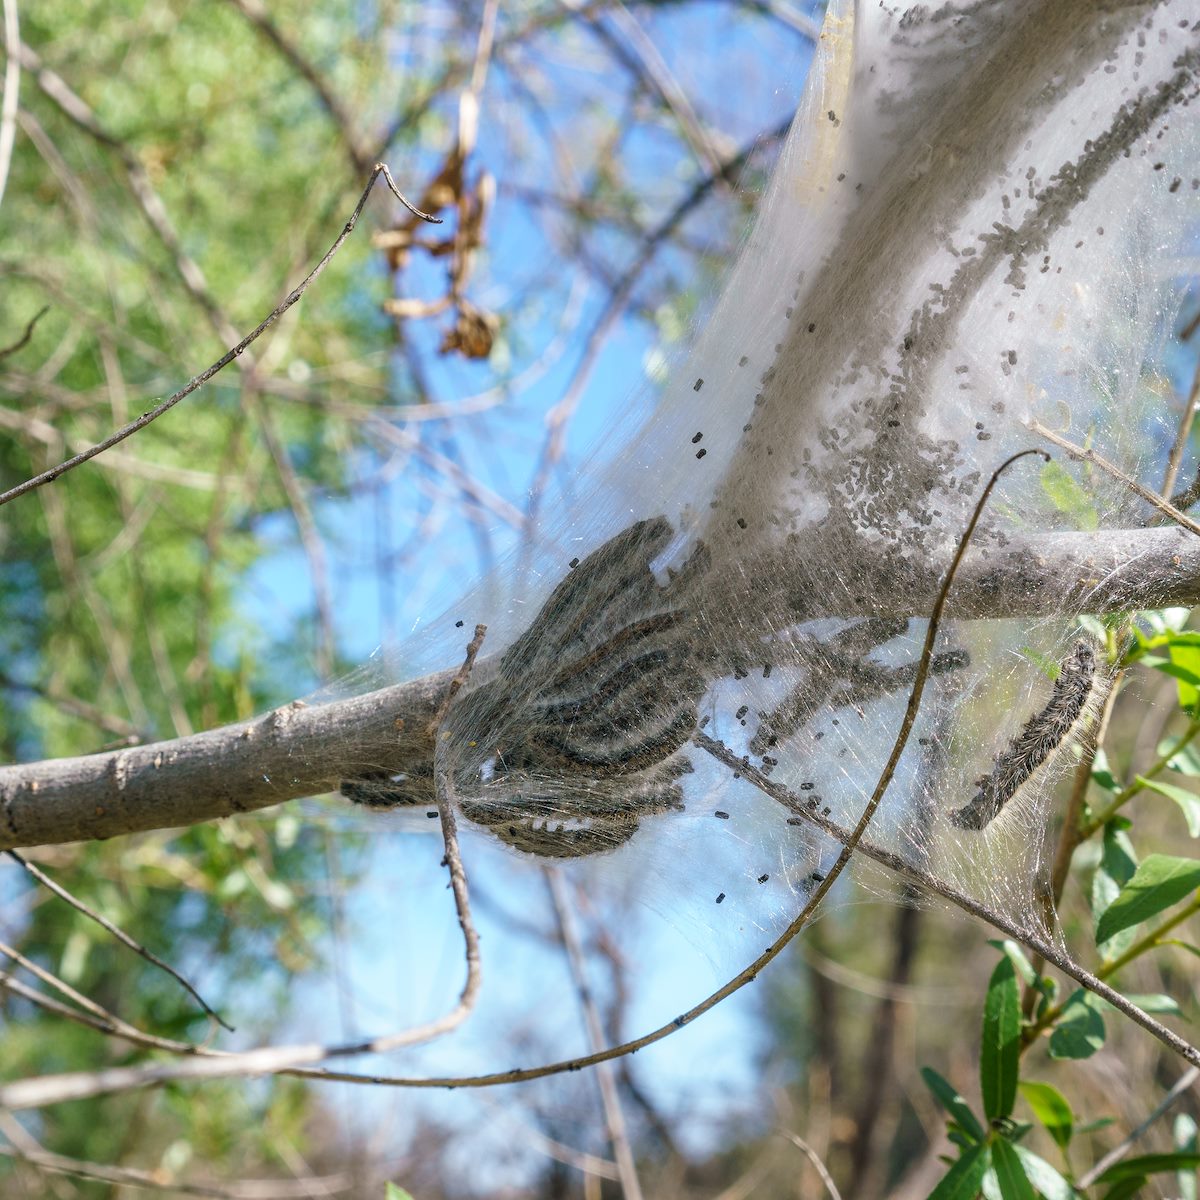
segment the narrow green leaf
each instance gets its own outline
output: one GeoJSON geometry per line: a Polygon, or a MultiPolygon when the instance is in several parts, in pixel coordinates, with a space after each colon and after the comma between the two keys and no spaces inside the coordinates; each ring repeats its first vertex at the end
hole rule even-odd
{"type": "Polygon", "coordinates": [[[1168,764],[1170,770],[1188,776],[1200,776],[1200,752],[1192,741],[1177,751],[1173,748],[1178,745],[1179,738],[1170,738],[1163,741],[1157,746],[1156,753],[1160,756],[1171,754],[1168,764]]]}
{"type": "Polygon", "coordinates": [[[1115,933],[1138,924],[1179,902],[1200,886],[1200,860],[1155,854],[1147,857],[1138,867],[1135,873],[1097,923],[1096,936],[1098,942],[1103,942],[1115,933]]]}
{"type": "Polygon", "coordinates": [[[1172,671],[1166,673],[1175,675],[1177,680],[1178,700],[1181,707],[1195,712],[1200,696],[1200,646],[1192,643],[1181,636],[1174,636],[1169,643],[1169,651],[1171,662],[1178,672],[1172,671]]]}
{"type": "Polygon", "coordinates": [[[1021,946],[1011,939],[989,939],[988,944],[1008,956],[1022,982],[1028,986],[1036,986],[1038,975],[1021,946]]]}
{"type": "Polygon", "coordinates": [[[410,1193],[404,1189],[393,1183],[389,1182],[385,1184],[385,1200],[412,1200],[410,1193]]]}
{"type": "Polygon", "coordinates": [[[1061,1149],[1065,1151],[1073,1136],[1074,1116],[1070,1104],[1060,1091],[1052,1085],[1043,1082],[1023,1081],[1019,1085],[1020,1091],[1036,1117],[1061,1149]]]}
{"type": "Polygon", "coordinates": [[[926,1200],[973,1200],[980,1188],[983,1177],[991,1164],[990,1146],[979,1144],[967,1151],[953,1164],[948,1172],[929,1195],[926,1200]]]}
{"type": "Polygon", "coordinates": [[[1171,658],[1165,658],[1155,655],[1145,655],[1141,660],[1142,665],[1148,666],[1177,680],[1177,694],[1180,707],[1190,712],[1195,712],[1197,700],[1200,696],[1200,675],[1189,666],[1185,666],[1171,658]]]}
{"type": "Polygon", "coordinates": [[[1069,998],[1049,1040],[1049,1055],[1058,1059],[1081,1059],[1088,1058],[1104,1045],[1106,1032],[1101,1010],[1101,1004],[1091,993],[1079,988],[1069,998]]]}
{"type": "Polygon", "coordinates": [[[984,1128],[975,1116],[966,1101],[947,1080],[931,1068],[925,1067],[921,1069],[922,1078],[935,1098],[965,1132],[977,1142],[982,1142],[986,1136],[984,1128]]]}
{"type": "Polygon", "coordinates": [[[1013,1145],[1028,1179],[1038,1193],[1047,1200],[1074,1200],[1077,1194],[1071,1183],[1048,1162],[1021,1145],[1013,1145]]]}
{"type": "Polygon", "coordinates": [[[1043,491],[1057,510],[1069,516],[1080,530],[1091,531],[1098,529],[1098,516],[1088,493],[1060,463],[1053,461],[1042,467],[1040,481],[1043,491]]]}
{"type": "MultiPolygon", "coordinates": [[[[1178,1114],[1174,1120],[1172,1130],[1172,1138],[1176,1151],[1195,1152],[1199,1148],[1197,1142],[1197,1123],[1189,1114],[1178,1114]]],[[[1176,1182],[1179,1192],[1179,1200],[1197,1200],[1197,1179],[1195,1166],[1177,1171],[1176,1182]]]]}
{"type": "Polygon", "coordinates": [[[1027,659],[1051,680],[1056,680],[1061,670],[1061,665],[1058,660],[1051,656],[1044,654],[1029,646],[1021,646],[1020,651],[1021,655],[1027,659]]]}
{"type": "Polygon", "coordinates": [[[985,1002],[980,1055],[980,1075],[983,1106],[986,1118],[992,1122],[1010,1116],[1014,1105],[1019,1071],[1020,1041],[1020,998],[1014,965],[1006,955],[996,966],[991,977],[985,1002]]]}
{"type": "Polygon", "coordinates": [[[1148,1154],[1127,1159],[1115,1164],[1100,1175],[1095,1182],[1099,1184],[1110,1184],[1137,1177],[1144,1177],[1167,1171],[1194,1170],[1200,1166],[1200,1153],[1193,1151],[1176,1151],[1166,1153],[1148,1154]]]}
{"type": "Polygon", "coordinates": [[[1003,1200],[1035,1200],[1034,1190],[1025,1172],[1024,1167],[1012,1144],[1004,1139],[997,1139],[992,1146],[992,1163],[1003,1200]]]}
{"type": "Polygon", "coordinates": [[[1102,1200],[1132,1200],[1140,1195],[1147,1180],[1145,1176],[1134,1176],[1118,1182],[1108,1191],[1103,1195],[1102,1200]]]}
{"type": "MultiPolygon", "coordinates": [[[[1101,858],[1092,879],[1091,905],[1094,922],[1098,925],[1106,911],[1135,873],[1137,866],[1136,853],[1126,831],[1130,823],[1124,818],[1119,817],[1107,822],[1104,828],[1101,858]]],[[[1097,944],[1104,958],[1110,961],[1120,955],[1133,942],[1135,935],[1131,929],[1114,936],[1102,944],[1097,935],[1097,944]]]]}
{"type": "Polygon", "coordinates": [[[1139,776],[1137,780],[1148,789],[1164,796],[1176,803],[1182,811],[1191,837],[1200,837],[1200,797],[1184,789],[1157,779],[1152,780],[1139,776]]]}
{"type": "Polygon", "coordinates": [[[1077,1128],[1076,1133],[1080,1135],[1096,1133],[1115,1124],[1115,1118],[1109,1117],[1100,1117],[1077,1128]]]}

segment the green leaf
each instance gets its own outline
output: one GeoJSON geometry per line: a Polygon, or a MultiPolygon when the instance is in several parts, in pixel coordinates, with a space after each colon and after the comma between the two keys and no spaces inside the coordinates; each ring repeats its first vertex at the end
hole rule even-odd
{"type": "Polygon", "coordinates": [[[966,1101],[947,1080],[931,1068],[925,1067],[921,1069],[921,1075],[926,1085],[940,1104],[963,1130],[977,1142],[982,1142],[986,1136],[984,1128],[975,1116],[966,1101]]]}
{"type": "Polygon", "coordinates": [[[1148,1013],[1164,1014],[1182,1017],[1183,1013],[1176,1001],[1168,995],[1162,994],[1126,994],[1129,1000],[1148,1013]]]}
{"type": "Polygon", "coordinates": [[[1061,664],[1053,657],[1042,653],[1029,646],[1021,646],[1020,653],[1050,679],[1056,680],[1061,670],[1061,664]]]}
{"type": "Polygon", "coordinates": [[[929,1195],[926,1200],[973,1200],[980,1188],[983,1177],[991,1164],[991,1148],[985,1144],[979,1144],[969,1149],[953,1164],[948,1172],[929,1195]]]}
{"type": "Polygon", "coordinates": [[[1037,1192],[1047,1200],[1074,1200],[1077,1194],[1071,1183],[1048,1162],[1021,1145],[1015,1145],[1014,1148],[1025,1170],[1026,1176],[1037,1192]]]}
{"type": "Polygon", "coordinates": [[[1171,754],[1168,764],[1169,770],[1189,776],[1200,776],[1200,752],[1191,741],[1176,751],[1174,747],[1178,746],[1179,738],[1171,738],[1161,742],[1155,750],[1160,757],[1171,754]]]}
{"type": "Polygon", "coordinates": [[[1088,1058],[1103,1046],[1106,1036],[1100,1001],[1093,994],[1079,988],[1069,997],[1049,1040],[1049,1055],[1057,1059],[1081,1059],[1088,1058]]]}
{"type": "Polygon", "coordinates": [[[412,1200],[410,1193],[406,1190],[391,1182],[385,1183],[385,1200],[412,1200]]]}
{"type": "Polygon", "coordinates": [[[1074,1116],[1069,1102],[1057,1088],[1047,1083],[1023,1080],[1019,1085],[1020,1091],[1036,1117],[1046,1129],[1059,1148],[1065,1151],[1073,1137],[1074,1116]]]}
{"type": "MultiPolygon", "coordinates": [[[[1104,914],[1136,872],[1137,866],[1136,854],[1126,831],[1130,824],[1125,818],[1113,818],[1104,827],[1101,859],[1093,876],[1091,900],[1093,920],[1098,925],[1104,914]]],[[[1106,960],[1116,959],[1133,942],[1135,935],[1132,930],[1114,936],[1102,944],[1097,934],[1097,944],[1106,960]]]]}
{"type": "Polygon", "coordinates": [[[1020,998],[1014,965],[1006,955],[996,966],[991,977],[985,1002],[980,1057],[980,1082],[985,1117],[992,1122],[1009,1116],[1014,1106],[1019,1072],[1020,1042],[1020,998]]]}
{"type": "Polygon", "coordinates": [[[1130,1178],[1120,1181],[1104,1194],[1101,1200],[1131,1200],[1135,1197],[1139,1196],[1147,1180],[1145,1176],[1134,1176],[1130,1178]]]}
{"type": "Polygon", "coordinates": [[[988,944],[1008,956],[1022,982],[1026,985],[1031,987],[1036,986],[1039,977],[1021,946],[1011,939],[989,939],[988,944]]]}
{"type": "Polygon", "coordinates": [[[1097,923],[1096,936],[1098,942],[1102,942],[1121,930],[1132,927],[1172,906],[1193,892],[1200,884],[1200,860],[1155,854],[1150,856],[1139,865],[1135,873],[1097,923]]]}
{"type": "Polygon", "coordinates": [[[992,1146],[992,1164],[1003,1200],[1035,1200],[1035,1193],[1026,1174],[1024,1167],[1013,1145],[1005,1139],[997,1139],[992,1146]]]}
{"type": "MultiPolygon", "coordinates": [[[[1189,1114],[1179,1114],[1174,1120],[1172,1130],[1172,1138],[1176,1150],[1184,1152],[1197,1152],[1197,1124],[1189,1114]]],[[[1178,1188],[1180,1200],[1197,1200],[1197,1181],[1195,1168],[1186,1168],[1177,1172],[1176,1184],[1178,1188]]]]}
{"type": "Polygon", "coordinates": [[[1138,776],[1138,782],[1145,787],[1174,801],[1180,808],[1186,820],[1190,837],[1200,837],[1200,797],[1178,786],[1155,779],[1153,780],[1138,776]]]}
{"type": "Polygon", "coordinates": [[[1181,707],[1194,712],[1200,699],[1200,646],[1180,635],[1171,639],[1169,652],[1172,665],[1181,673],[1170,671],[1166,673],[1175,675],[1177,682],[1178,700],[1181,707]]]}
{"type": "Polygon", "coordinates": [[[1077,528],[1083,531],[1095,531],[1098,527],[1098,517],[1094,506],[1087,492],[1065,468],[1055,460],[1042,467],[1040,480],[1043,491],[1057,510],[1070,517],[1077,528]]]}
{"type": "Polygon", "coordinates": [[[1094,1182],[1100,1184],[1109,1184],[1168,1171],[1194,1170],[1200,1167],[1200,1153],[1193,1151],[1176,1151],[1164,1153],[1149,1154],[1127,1159],[1115,1164],[1100,1175],[1094,1182]]]}
{"type": "Polygon", "coordinates": [[[1115,1118],[1111,1117],[1100,1117],[1077,1128],[1076,1133],[1080,1135],[1096,1133],[1111,1126],[1115,1123],[1115,1118]]]}
{"type": "Polygon", "coordinates": [[[1114,793],[1120,790],[1120,785],[1111,770],[1105,753],[1102,747],[1095,752],[1091,777],[1096,784],[1106,790],[1114,793]]]}

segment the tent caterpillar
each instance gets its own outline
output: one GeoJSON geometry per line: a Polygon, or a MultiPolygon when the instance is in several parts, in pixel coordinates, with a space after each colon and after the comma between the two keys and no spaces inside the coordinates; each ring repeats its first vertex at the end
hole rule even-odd
{"type": "Polygon", "coordinates": [[[981,830],[990,824],[1019,790],[1078,729],[1086,717],[1090,700],[1096,692],[1096,648],[1089,639],[1076,642],[1062,664],[1048,701],[1040,711],[1031,716],[1010,744],[994,758],[993,771],[977,780],[978,791],[968,804],[950,813],[952,822],[961,828],[981,830]]]}

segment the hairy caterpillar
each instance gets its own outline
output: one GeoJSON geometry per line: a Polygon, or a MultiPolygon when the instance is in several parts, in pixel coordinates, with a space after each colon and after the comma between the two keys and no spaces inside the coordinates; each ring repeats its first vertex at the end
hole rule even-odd
{"type": "Polygon", "coordinates": [[[953,823],[961,828],[982,830],[996,818],[1005,805],[1062,744],[1067,742],[1083,721],[1096,687],[1096,653],[1094,644],[1088,640],[1079,640],[1064,660],[1045,708],[1030,717],[1010,745],[995,758],[992,772],[976,781],[978,791],[969,803],[949,815],[953,823]]]}

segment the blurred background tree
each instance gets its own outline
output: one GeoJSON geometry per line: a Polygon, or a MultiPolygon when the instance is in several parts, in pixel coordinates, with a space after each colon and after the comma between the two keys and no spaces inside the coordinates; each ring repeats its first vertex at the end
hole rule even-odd
{"type": "MultiPolygon", "coordinates": [[[[0,721],[8,760],[58,756],[189,733],[249,716],[329,683],[448,602],[519,542],[534,510],[570,487],[584,450],[603,440],[631,387],[650,403],[671,349],[688,335],[740,237],[794,107],[819,26],[819,12],[781,0],[565,3],[120,3],[115,0],[21,7],[8,0],[9,48],[21,71],[16,136],[2,204],[0,483],[6,488],[104,436],[216,357],[262,318],[340,229],[376,159],[388,161],[403,191],[446,223],[421,226],[379,189],[358,232],[314,289],[238,365],[122,447],[8,508],[0,530],[0,721]]],[[[284,1079],[171,1087],[0,1118],[0,1187],[11,1196],[122,1196],[144,1184],[169,1195],[380,1195],[388,1177],[418,1196],[617,1194],[621,1127],[648,1196],[821,1195],[820,1160],[848,1196],[925,1196],[942,1171],[943,1121],[917,1073],[927,1063],[963,1086],[974,1074],[979,1007],[994,954],[976,928],[920,908],[864,901],[829,915],[749,997],[683,1035],[690,1072],[649,1055],[617,1064],[607,1097],[586,1074],[492,1097],[372,1096],[284,1079]]],[[[381,887],[376,837],[292,806],[273,815],[40,852],[34,860],[193,979],[253,1044],[306,1022],[350,1033],[372,1019],[352,947],[370,944],[381,887]]],[[[606,1041],[639,1032],[638,977],[612,932],[620,923],[574,894],[579,933],[531,876],[526,893],[495,893],[485,868],[475,886],[523,1024],[503,1034],[524,1061],[552,1057],[578,1033],[580,984],[567,967],[578,936],[606,1041]],[[570,1001],[531,1007],[531,990],[570,1001]]],[[[171,981],[11,868],[0,872],[4,941],[129,1021],[170,1036],[203,1037],[205,1024],[171,981]]],[[[1180,1068],[1137,1032],[1119,1027],[1098,1056],[1054,1069],[1082,1119],[1136,1125],[1180,1068]]],[[[133,1051],[5,992],[4,1065],[12,1077],[124,1063],[133,1051]]],[[[1136,771],[1180,717],[1175,694],[1135,678],[1111,718],[1108,762],[1136,771]]],[[[1193,960],[1183,955],[1140,963],[1139,991],[1189,994],[1193,960]]],[[[441,886],[404,843],[390,845],[392,871],[413,894],[441,886]]],[[[1178,837],[1178,814],[1166,804],[1148,814],[1145,839],[1178,837]]],[[[1068,921],[1091,922],[1084,890],[1067,890],[1068,921]]]]}

